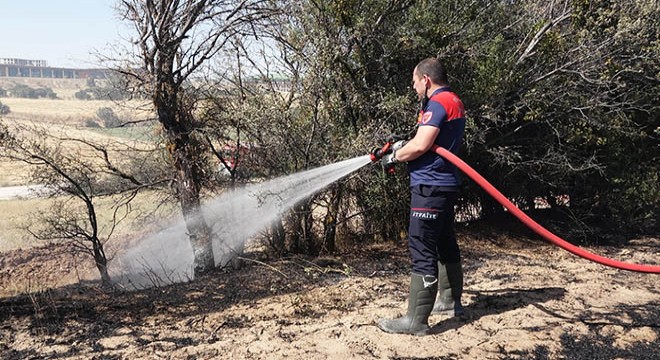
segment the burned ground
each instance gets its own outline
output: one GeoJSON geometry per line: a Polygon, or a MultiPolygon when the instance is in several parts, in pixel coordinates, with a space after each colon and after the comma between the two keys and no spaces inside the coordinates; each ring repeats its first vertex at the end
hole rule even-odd
{"type": "MultiPolygon", "coordinates": [[[[463,228],[460,237],[465,265],[465,293],[466,317],[449,319],[440,315],[431,315],[432,335],[424,337],[384,334],[375,325],[378,319],[402,314],[408,290],[409,261],[405,244],[360,246],[335,257],[267,259],[260,253],[248,254],[240,270],[219,270],[189,283],[132,292],[106,292],[79,274],[67,285],[31,292],[20,289],[30,282],[34,287],[72,276],[72,269],[82,268],[82,258],[72,258],[66,250],[56,246],[0,254],[0,288],[5,296],[0,299],[0,350],[3,359],[281,359],[285,358],[330,359],[656,359],[660,340],[660,294],[657,275],[620,271],[589,262],[546,243],[520,236],[505,236],[463,228]]],[[[592,247],[591,251],[625,261],[657,264],[660,260],[660,238],[643,238],[632,241],[625,247],[592,247]]]]}

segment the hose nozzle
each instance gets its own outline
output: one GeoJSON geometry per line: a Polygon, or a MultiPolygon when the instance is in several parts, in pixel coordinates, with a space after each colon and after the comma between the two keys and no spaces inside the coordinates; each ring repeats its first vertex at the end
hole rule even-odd
{"type": "Polygon", "coordinates": [[[391,148],[392,142],[388,141],[380,148],[377,147],[373,149],[370,153],[370,158],[372,162],[376,162],[380,160],[387,154],[391,152],[391,148]]]}

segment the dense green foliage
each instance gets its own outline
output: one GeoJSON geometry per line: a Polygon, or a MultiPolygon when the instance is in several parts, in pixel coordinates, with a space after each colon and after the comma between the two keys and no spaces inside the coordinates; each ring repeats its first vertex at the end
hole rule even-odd
{"type": "MultiPolygon", "coordinates": [[[[569,224],[589,241],[598,241],[604,234],[637,231],[657,231],[657,211],[660,200],[658,172],[658,61],[660,54],[657,40],[658,6],[654,1],[512,1],[423,1],[345,0],[332,2],[304,2],[288,7],[279,32],[274,34],[294,71],[288,74],[297,89],[296,104],[276,113],[282,121],[257,122],[271,143],[283,143],[276,158],[291,171],[366,153],[389,134],[406,132],[414,124],[416,107],[414,95],[409,85],[413,66],[424,57],[437,56],[447,64],[453,89],[464,99],[469,119],[463,158],[518,204],[529,209],[539,197],[574,220],[569,224]],[[557,203],[557,198],[571,199],[567,207],[557,203]]],[[[342,193],[351,205],[368,212],[365,232],[396,239],[406,223],[408,189],[402,175],[396,179],[384,177],[375,167],[358,181],[347,183],[342,193]]],[[[482,216],[491,216],[503,210],[471,182],[466,182],[461,206],[479,206],[482,216]]]]}

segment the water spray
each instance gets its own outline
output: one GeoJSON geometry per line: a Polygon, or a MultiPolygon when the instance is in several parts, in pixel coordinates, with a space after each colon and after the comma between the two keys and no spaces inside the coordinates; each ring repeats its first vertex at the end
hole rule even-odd
{"type": "MultiPolygon", "coordinates": [[[[205,202],[199,215],[203,217],[210,226],[213,237],[212,246],[216,266],[223,266],[236,256],[242,253],[245,243],[282,216],[284,212],[331,184],[372,162],[368,154],[332,164],[228,191],[205,202]]],[[[163,227],[164,229],[139,241],[136,245],[122,252],[109,265],[110,274],[114,281],[128,288],[144,288],[188,281],[193,278],[193,255],[183,219],[179,219],[163,227]]]]}

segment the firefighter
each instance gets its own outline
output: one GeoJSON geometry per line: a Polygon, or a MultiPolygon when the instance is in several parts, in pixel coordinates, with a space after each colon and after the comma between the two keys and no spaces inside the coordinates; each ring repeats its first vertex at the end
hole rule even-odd
{"type": "Polygon", "coordinates": [[[428,318],[432,312],[447,312],[453,315],[462,315],[461,297],[463,285],[463,277],[460,252],[454,232],[454,207],[459,192],[460,180],[457,168],[429,149],[435,144],[457,154],[461,146],[465,125],[464,105],[458,96],[449,88],[446,71],[441,61],[436,58],[427,58],[418,63],[412,74],[412,85],[422,103],[417,122],[417,131],[410,141],[392,146],[393,151],[382,158],[382,162],[387,166],[406,161],[410,177],[411,203],[409,229],[409,247],[412,264],[409,299],[407,314],[397,319],[384,319],[379,321],[378,327],[386,332],[423,335],[429,332],[428,318]]]}

